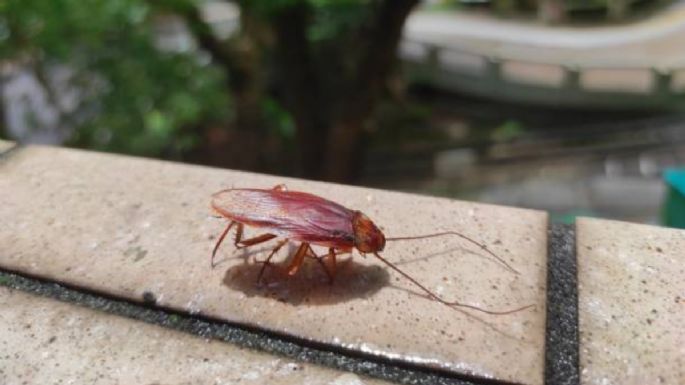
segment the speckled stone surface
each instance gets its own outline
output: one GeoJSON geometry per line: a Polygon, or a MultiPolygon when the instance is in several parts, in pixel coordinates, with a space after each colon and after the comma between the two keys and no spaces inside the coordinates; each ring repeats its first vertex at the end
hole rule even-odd
{"type": "Polygon", "coordinates": [[[6,288],[0,286],[0,324],[2,328],[0,335],[0,383],[7,385],[22,384],[228,384],[333,384],[340,385],[385,384],[383,381],[366,379],[351,373],[340,372],[252,351],[216,341],[212,341],[140,322],[6,288]]]}
{"type": "Polygon", "coordinates": [[[546,213],[484,205],[221,170],[51,148],[29,147],[15,153],[2,170],[0,216],[12,219],[3,224],[0,241],[2,267],[165,307],[235,322],[411,364],[489,378],[529,384],[543,384],[546,268],[546,213]],[[208,208],[210,194],[226,187],[268,187],[285,182],[290,189],[312,192],[365,212],[390,236],[411,235],[446,230],[458,230],[486,244],[522,273],[517,276],[488,259],[478,248],[454,237],[388,244],[383,255],[446,298],[500,311],[535,303],[535,308],[508,315],[491,315],[452,309],[429,299],[374,258],[341,257],[336,282],[330,286],[319,266],[308,262],[296,277],[288,279],[277,267],[267,270],[265,286],[255,284],[260,265],[253,260],[264,258],[269,246],[257,247],[257,254],[236,251],[228,241],[219,253],[217,269],[209,267],[209,253],[226,222],[212,217],[208,208]]]}
{"type": "Polygon", "coordinates": [[[578,257],[581,384],[601,385],[685,384],[685,231],[612,221],[583,218],[577,221],[577,239],[578,257]]]}

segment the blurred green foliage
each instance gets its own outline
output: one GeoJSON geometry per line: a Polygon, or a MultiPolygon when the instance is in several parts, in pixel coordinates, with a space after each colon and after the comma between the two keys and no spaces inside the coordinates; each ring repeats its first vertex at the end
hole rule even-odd
{"type": "Polygon", "coordinates": [[[238,0],[229,3],[239,6],[239,29],[231,36],[214,33],[218,18],[206,17],[205,0],[0,0],[0,67],[32,72],[46,93],[48,101],[61,114],[60,127],[72,133],[69,144],[101,150],[189,160],[264,171],[297,153],[295,172],[314,178],[335,180],[352,179],[357,159],[364,151],[366,128],[374,123],[377,105],[386,97],[386,81],[393,68],[395,51],[405,19],[418,0],[238,0]],[[68,85],[52,83],[56,68],[69,74],[68,85]],[[76,94],[76,106],[60,102],[76,94]]]}
{"type": "Polygon", "coordinates": [[[502,124],[494,129],[490,134],[490,140],[497,142],[504,142],[513,141],[524,135],[526,132],[525,126],[519,122],[514,120],[508,120],[502,124]]]}
{"type": "Polygon", "coordinates": [[[292,146],[295,138],[296,127],[291,114],[276,100],[272,98],[266,98],[263,103],[263,113],[270,128],[271,128],[272,134],[284,140],[288,144],[292,146]]]}
{"type": "MultiPolygon", "coordinates": [[[[192,147],[198,139],[198,133],[190,128],[201,121],[224,120],[230,116],[231,106],[223,72],[202,60],[195,52],[169,52],[155,48],[152,22],[158,14],[143,0],[0,0],[0,63],[8,63],[38,71],[63,66],[71,71],[70,85],[80,97],[77,108],[64,112],[63,123],[74,128],[71,144],[104,150],[158,156],[173,156],[192,147]]],[[[52,87],[48,82],[43,82],[44,87],[52,87]]],[[[48,90],[56,93],[59,99],[59,90],[48,90]]]]}
{"type": "Polygon", "coordinates": [[[349,0],[311,0],[315,8],[314,18],[308,32],[308,38],[312,41],[319,41],[328,40],[345,36],[344,33],[357,27],[361,23],[369,18],[371,9],[368,5],[369,1],[349,0]]]}

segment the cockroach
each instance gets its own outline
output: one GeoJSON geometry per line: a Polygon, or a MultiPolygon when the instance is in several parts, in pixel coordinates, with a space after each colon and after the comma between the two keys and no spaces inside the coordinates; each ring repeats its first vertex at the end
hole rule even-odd
{"type": "Polygon", "coordinates": [[[263,243],[278,237],[282,237],[273,248],[260,269],[258,279],[260,283],[266,267],[279,250],[290,241],[299,242],[299,246],[291,258],[285,272],[290,276],[296,275],[306,257],[316,258],[332,283],[335,275],[336,257],[341,254],[351,253],[354,248],[363,255],[370,253],[392,269],[417,286],[431,298],[445,305],[471,309],[489,314],[501,315],[515,313],[535,305],[529,305],[506,311],[492,311],[455,301],[447,301],[423,285],[415,279],[379,254],[384,249],[386,241],[413,240],[448,235],[455,235],[477,246],[486,252],[509,270],[517,274],[519,273],[484,245],[458,232],[450,231],[417,236],[386,238],[380,229],[362,212],[349,209],[337,203],[309,193],[290,191],[283,185],[278,185],[271,189],[233,188],[220,191],[212,195],[211,208],[221,216],[230,221],[217,240],[211,255],[211,265],[213,269],[216,254],[221,244],[232,227],[236,226],[234,245],[240,249],[263,243]],[[243,239],[244,226],[248,226],[265,229],[266,233],[247,239],[243,239]],[[317,256],[310,245],[328,247],[328,254],[321,256],[317,256]],[[322,260],[328,260],[328,267],[322,260]]]}

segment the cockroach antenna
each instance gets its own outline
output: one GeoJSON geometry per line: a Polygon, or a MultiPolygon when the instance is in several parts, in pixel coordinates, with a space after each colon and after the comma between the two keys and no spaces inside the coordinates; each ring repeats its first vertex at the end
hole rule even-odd
{"type": "Polygon", "coordinates": [[[380,260],[395,271],[400,274],[421,289],[431,298],[445,305],[452,307],[457,307],[466,308],[492,315],[506,315],[518,312],[536,306],[533,304],[523,306],[515,309],[503,311],[493,311],[480,308],[476,306],[462,303],[458,301],[447,301],[442,298],[427,288],[412,277],[379,255],[377,252],[372,253],[380,260]]]}
{"type": "Polygon", "coordinates": [[[446,231],[442,232],[417,236],[393,237],[386,238],[386,241],[395,241],[410,240],[423,239],[442,236],[449,235],[454,235],[459,237],[477,246],[486,252],[495,259],[501,264],[508,270],[513,273],[518,275],[521,274],[504,260],[493,252],[485,245],[476,241],[469,237],[460,233],[453,231],[446,231]]]}

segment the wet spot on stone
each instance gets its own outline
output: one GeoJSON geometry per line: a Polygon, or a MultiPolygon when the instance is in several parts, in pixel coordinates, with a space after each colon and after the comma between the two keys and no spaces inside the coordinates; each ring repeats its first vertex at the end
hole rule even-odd
{"type": "Polygon", "coordinates": [[[136,254],[135,259],[134,257],[134,262],[138,262],[139,261],[145,257],[147,253],[147,250],[139,250],[136,254]]]}
{"type": "Polygon", "coordinates": [[[133,262],[137,262],[143,259],[147,254],[147,250],[146,250],[139,246],[135,246],[135,247],[128,248],[124,253],[125,257],[129,257],[133,256],[133,262]]]}

